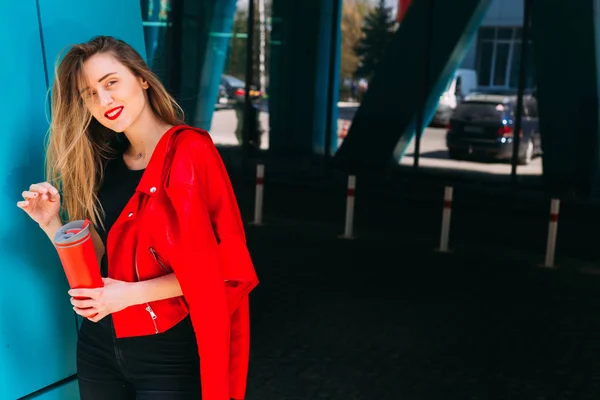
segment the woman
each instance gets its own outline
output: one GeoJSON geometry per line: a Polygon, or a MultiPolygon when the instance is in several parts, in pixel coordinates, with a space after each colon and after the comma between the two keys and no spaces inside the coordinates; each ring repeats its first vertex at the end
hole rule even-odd
{"type": "Polygon", "coordinates": [[[244,397],[248,364],[249,342],[248,294],[258,282],[245,242],[245,236],[238,207],[224,165],[207,132],[183,125],[180,108],[134,49],[122,41],[103,36],[72,47],[57,66],[52,96],[52,118],[47,156],[47,182],[32,184],[18,204],[44,231],[51,240],[62,225],[59,188],[62,195],[62,213],[68,221],[88,219],[94,224],[93,239],[105,286],[99,289],[75,289],[69,291],[75,312],[84,318],[79,334],[77,353],[78,381],[82,400],[157,399],[198,399],[211,400],[240,399],[244,397]]]}

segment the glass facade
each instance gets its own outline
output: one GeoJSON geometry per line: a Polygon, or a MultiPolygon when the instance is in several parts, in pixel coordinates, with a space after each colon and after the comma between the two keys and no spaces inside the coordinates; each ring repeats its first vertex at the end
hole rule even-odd
{"type": "Polygon", "coordinates": [[[147,62],[182,106],[186,115],[186,122],[208,130],[217,145],[242,145],[244,125],[243,116],[248,113],[252,122],[248,140],[251,145],[264,149],[268,148],[269,117],[267,92],[268,88],[271,0],[253,0],[253,18],[249,18],[249,2],[232,0],[220,2],[206,1],[141,0],[141,6],[147,62]],[[248,42],[250,35],[253,41],[252,47],[250,100],[247,104],[246,87],[248,68],[248,42]],[[248,31],[250,26],[254,30],[251,36],[248,31]]]}
{"type": "MultiPolygon", "coordinates": [[[[484,27],[479,30],[477,50],[477,69],[479,76],[479,86],[486,88],[495,88],[516,89],[518,85],[522,41],[521,38],[522,28],[518,27],[484,27]]],[[[526,80],[525,87],[528,89],[535,87],[535,70],[533,60],[533,42],[529,40],[526,80]]]]}

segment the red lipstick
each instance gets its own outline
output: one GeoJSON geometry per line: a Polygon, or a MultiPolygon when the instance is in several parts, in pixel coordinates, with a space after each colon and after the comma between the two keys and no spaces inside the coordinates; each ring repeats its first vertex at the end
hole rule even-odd
{"type": "Polygon", "coordinates": [[[120,115],[121,114],[124,107],[120,106],[107,111],[104,115],[107,119],[112,120],[116,120],[120,115]]]}

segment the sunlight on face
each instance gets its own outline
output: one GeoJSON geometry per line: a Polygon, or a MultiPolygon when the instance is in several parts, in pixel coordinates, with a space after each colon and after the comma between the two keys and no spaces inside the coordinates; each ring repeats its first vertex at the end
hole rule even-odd
{"type": "Polygon", "coordinates": [[[79,89],[86,106],[93,116],[104,126],[116,132],[123,132],[134,123],[147,105],[146,93],[144,89],[148,89],[148,84],[141,78],[134,75],[131,70],[119,62],[113,55],[106,53],[100,53],[91,57],[84,63],[82,73],[84,83],[79,89]]]}

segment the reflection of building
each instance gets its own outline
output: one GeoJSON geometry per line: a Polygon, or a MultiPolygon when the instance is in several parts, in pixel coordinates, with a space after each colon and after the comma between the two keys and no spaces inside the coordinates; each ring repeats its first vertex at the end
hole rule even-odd
{"type": "MultiPolygon", "coordinates": [[[[478,71],[479,79],[479,86],[493,88],[517,88],[521,46],[521,29],[523,22],[523,0],[493,0],[476,37],[463,63],[462,68],[473,68],[478,71]]],[[[532,48],[530,43],[526,83],[527,87],[534,87],[534,73],[532,48]]]]}

